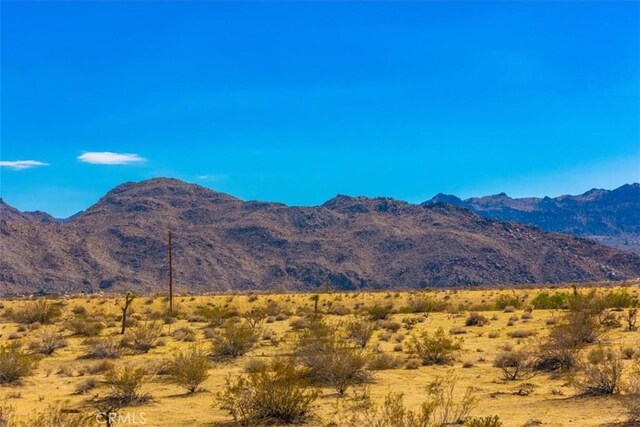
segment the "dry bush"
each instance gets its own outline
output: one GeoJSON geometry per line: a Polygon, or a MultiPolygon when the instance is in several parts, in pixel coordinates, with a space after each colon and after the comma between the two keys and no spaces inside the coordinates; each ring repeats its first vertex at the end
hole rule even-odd
{"type": "Polygon", "coordinates": [[[146,402],[150,399],[150,395],[140,392],[147,379],[148,374],[145,368],[141,366],[137,366],[131,363],[125,363],[119,366],[115,366],[105,374],[105,383],[110,387],[111,393],[104,399],[108,401],[116,402],[120,405],[125,405],[140,404],[146,402]]]}
{"type": "Polygon", "coordinates": [[[439,378],[430,385],[427,390],[427,398],[416,412],[405,408],[402,394],[391,393],[386,396],[383,404],[379,407],[368,408],[362,413],[353,416],[346,425],[352,427],[438,427],[462,424],[475,405],[475,398],[472,394],[471,389],[467,389],[466,393],[460,401],[455,401],[454,396],[456,378],[451,375],[444,378],[439,378]]]}
{"type": "Polygon", "coordinates": [[[244,367],[244,371],[247,373],[254,373],[259,371],[263,369],[265,369],[266,363],[265,361],[258,359],[250,359],[245,362],[244,367]]]}
{"type": "Polygon", "coordinates": [[[143,353],[147,353],[151,349],[157,346],[157,341],[162,332],[163,323],[159,321],[148,322],[139,324],[128,331],[124,341],[126,346],[143,353]]]}
{"type": "Polygon", "coordinates": [[[409,340],[409,348],[410,352],[415,354],[422,359],[424,365],[429,365],[437,364],[438,365],[447,364],[453,361],[455,353],[461,349],[461,340],[453,338],[447,337],[444,332],[443,328],[439,328],[432,336],[426,330],[420,334],[411,336],[409,340]]]}
{"type": "Polygon", "coordinates": [[[338,329],[328,325],[320,319],[315,319],[310,324],[308,328],[299,332],[294,349],[296,359],[305,369],[310,380],[315,383],[324,384],[336,389],[341,396],[350,385],[362,383],[369,379],[369,374],[366,368],[366,355],[362,350],[348,346],[344,340],[340,337],[338,329]]]}
{"type": "Polygon", "coordinates": [[[106,325],[100,322],[92,321],[86,318],[75,318],[68,320],[65,324],[65,328],[72,332],[72,334],[77,336],[92,337],[98,336],[105,327],[106,325]]]}
{"type": "Polygon", "coordinates": [[[240,323],[228,321],[220,331],[215,331],[212,338],[213,352],[214,356],[222,357],[226,356],[233,357],[237,357],[245,354],[253,348],[259,342],[259,332],[246,323],[240,323]]]}
{"type": "Polygon", "coordinates": [[[235,380],[228,376],[223,392],[217,395],[218,401],[222,409],[228,410],[236,423],[243,426],[248,426],[266,423],[292,423],[302,420],[309,412],[311,404],[319,397],[317,391],[309,389],[305,377],[292,360],[280,360],[273,363],[256,372],[251,373],[245,377],[240,377],[235,380]]]}
{"type": "Polygon", "coordinates": [[[509,332],[506,334],[511,338],[515,338],[519,339],[524,338],[528,338],[536,335],[537,333],[536,331],[532,330],[517,330],[509,332]]]}
{"type": "Polygon", "coordinates": [[[187,326],[176,329],[172,334],[173,338],[179,341],[189,342],[193,342],[196,341],[196,337],[195,332],[192,328],[188,327],[185,327],[187,326]]]}
{"type": "Polygon", "coordinates": [[[381,370],[397,369],[402,363],[402,360],[398,357],[392,354],[384,352],[379,351],[374,353],[368,357],[367,368],[372,371],[381,370]]]}
{"type": "Polygon", "coordinates": [[[6,384],[19,383],[22,378],[33,374],[37,366],[39,359],[32,355],[26,353],[22,350],[20,342],[15,341],[11,343],[6,343],[0,346],[0,384],[6,384]]]}
{"type": "Polygon", "coordinates": [[[354,341],[355,345],[359,347],[364,348],[372,336],[375,329],[375,324],[371,322],[364,319],[357,319],[347,325],[347,331],[350,338],[354,341]]]}
{"type": "Polygon", "coordinates": [[[75,386],[73,394],[78,395],[84,394],[92,390],[99,385],[98,379],[91,377],[83,379],[75,386]]]}
{"type": "MultiPolygon", "coordinates": [[[[259,327],[266,318],[267,314],[266,310],[259,307],[253,307],[250,311],[246,312],[243,317],[250,326],[255,329],[259,327]]],[[[278,314],[277,312],[274,316],[278,314]]]]}
{"type": "Polygon", "coordinates": [[[98,359],[107,358],[114,359],[120,357],[122,348],[120,340],[112,336],[100,338],[90,338],[83,341],[84,349],[83,358],[94,358],[98,359]]]}
{"type": "Polygon", "coordinates": [[[67,344],[60,333],[56,329],[53,325],[48,327],[45,327],[38,330],[33,334],[32,339],[28,344],[28,348],[34,352],[44,355],[51,355],[57,349],[65,347],[67,344]]]}
{"type": "Polygon", "coordinates": [[[533,360],[530,354],[524,351],[504,351],[497,355],[493,365],[501,370],[503,379],[510,381],[530,378],[534,375],[533,364],[533,360]]]}
{"type": "Polygon", "coordinates": [[[192,347],[184,351],[177,351],[167,366],[168,377],[169,381],[186,389],[189,393],[193,393],[198,389],[199,385],[208,378],[209,360],[207,354],[197,347],[192,347]]]}
{"type": "Polygon", "coordinates": [[[483,326],[489,323],[489,319],[479,313],[475,312],[474,312],[469,315],[465,321],[465,326],[483,326]]]}
{"type": "Polygon", "coordinates": [[[34,301],[35,302],[28,302],[22,307],[14,309],[7,309],[5,313],[7,317],[17,323],[30,324],[36,323],[45,324],[52,324],[59,318],[62,312],[61,307],[61,303],[57,302],[52,302],[45,299],[34,301]]]}
{"type": "Polygon", "coordinates": [[[624,368],[623,362],[618,354],[610,350],[606,350],[602,347],[598,347],[590,352],[586,360],[580,364],[578,373],[574,379],[574,384],[581,395],[588,395],[592,396],[601,395],[611,395],[620,393],[623,386],[622,379],[624,368]]]}

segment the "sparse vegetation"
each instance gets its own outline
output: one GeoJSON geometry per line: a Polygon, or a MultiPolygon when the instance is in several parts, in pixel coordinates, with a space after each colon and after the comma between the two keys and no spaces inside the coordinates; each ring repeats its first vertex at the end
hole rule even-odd
{"type": "Polygon", "coordinates": [[[15,341],[10,343],[5,343],[0,346],[0,384],[6,384],[17,383],[25,377],[32,375],[38,363],[38,358],[32,355],[25,353],[21,346],[20,342],[15,341]]]}

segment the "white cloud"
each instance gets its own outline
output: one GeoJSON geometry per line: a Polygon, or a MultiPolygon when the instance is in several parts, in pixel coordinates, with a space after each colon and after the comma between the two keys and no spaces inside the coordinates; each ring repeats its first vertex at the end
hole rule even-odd
{"type": "Polygon", "coordinates": [[[10,168],[14,170],[22,170],[31,168],[39,166],[47,166],[50,164],[42,162],[33,160],[19,160],[17,161],[0,161],[0,167],[6,167],[10,168]]]}
{"type": "Polygon", "coordinates": [[[123,165],[143,162],[147,160],[137,154],[124,153],[102,152],[86,152],[79,156],[78,159],[85,163],[111,165],[123,165]]]}

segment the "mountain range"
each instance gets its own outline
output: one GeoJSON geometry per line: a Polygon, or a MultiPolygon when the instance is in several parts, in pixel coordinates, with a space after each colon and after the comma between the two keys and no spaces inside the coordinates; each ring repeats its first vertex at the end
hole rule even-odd
{"type": "Polygon", "coordinates": [[[515,221],[525,224],[536,226],[547,231],[566,233],[595,240],[613,247],[640,254],[640,183],[624,185],[614,190],[594,189],[577,196],[565,195],[553,198],[548,197],[510,198],[504,193],[491,196],[469,198],[464,200],[452,195],[439,194],[424,204],[447,203],[468,209],[482,216],[498,220],[515,221]]]}
{"type": "MultiPolygon", "coordinates": [[[[196,185],[173,179],[159,178],[135,183],[125,183],[114,188],[88,209],[61,222],[42,212],[31,213],[21,212],[0,200],[0,295],[29,294],[37,292],[123,291],[154,292],[165,289],[167,281],[167,233],[172,231],[175,287],[180,293],[237,290],[312,290],[328,286],[334,289],[386,289],[509,284],[575,282],[630,279],[640,277],[640,256],[579,237],[546,231],[518,223],[486,218],[439,196],[423,204],[411,204],[393,199],[338,196],[319,206],[297,207],[276,203],[246,201],[196,185]]],[[[638,224],[631,215],[629,222],[637,229],[638,224]]]]}

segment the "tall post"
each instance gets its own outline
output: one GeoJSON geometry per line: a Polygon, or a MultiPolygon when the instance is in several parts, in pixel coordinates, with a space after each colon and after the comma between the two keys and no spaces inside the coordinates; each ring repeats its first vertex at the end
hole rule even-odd
{"type": "Polygon", "coordinates": [[[169,272],[169,309],[170,313],[173,313],[173,285],[172,262],[172,234],[173,233],[169,232],[168,237],[168,250],[169,272]]]}

